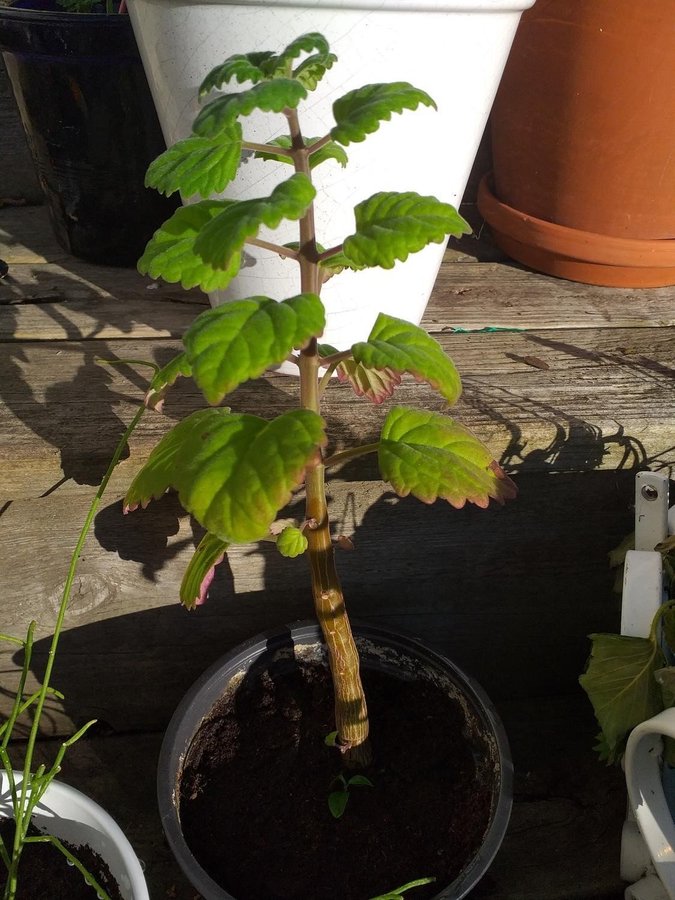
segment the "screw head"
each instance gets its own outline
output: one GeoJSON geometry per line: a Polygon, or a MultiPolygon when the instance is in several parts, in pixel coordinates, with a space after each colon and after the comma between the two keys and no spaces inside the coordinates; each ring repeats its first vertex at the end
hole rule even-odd
{"type": "Polygon", "coordinates": [[[641,493],[643,498],[648,501],[655,501],[658,497],[658,492],[657,488],[652,485],[646,484],[641,489],[641,493]]]}

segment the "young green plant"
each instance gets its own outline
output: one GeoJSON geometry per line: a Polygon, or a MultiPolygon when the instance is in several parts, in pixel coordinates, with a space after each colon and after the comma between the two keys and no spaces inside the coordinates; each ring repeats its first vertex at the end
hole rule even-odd
{"type": "Polygon", "coordinates": [[[434,387],[452,405],[462,392],[459,374],[438,343],[417,325],[380,313],[367,340],[339,349],[320,344],[326,316],[320,296],[323,283],[344,269],[389,268],[430,244],[470,230],[452,205],[413,192],[376,194],[355,206],[355,231],[329,250],[321,247],[315,230],[313,169],[318,165],[347,163],[345,146],[365,139],[395,113],[436,104],[427,93],[407,83],[369,84],[333,102],[334,126],[323,135],[307,138],[302,131],[300,107],[336,60],[322,34],[300,36],[281,52],[262,51],[232,56],[206,76],[199,93],[202,97],[232,82],[252,86],[213,98],[200,109],[190,137],[172,146],[149,167],[146,184],[164,192],[205,198],[181,208],[156,232],[139,263],[140,272],[207,291],[225,288],[238,273],[244,249],[251,244],[280,255],[299,270],[299,292],[281,302],[259,295],[204,312],[186,332],[183,352],[156,376],[147,399],[152,406],[163,401],[167,387],[179,377],[191,375],[211,407],[194,413],[167,432],[133,483],[124,501],[129,511],[174,488],[185,508],[207,529],[183,580],[180,599],[189,609],[204,601],[215,567],[231,544],[272,538],[286,557],[307,552],[316,614],[324,636],[333,681],[338,742],[348,768],[368,766],[371,756],[368,716],[355,645],[336,568],[325,491],[325,471],[363,454],[376,453],[382,476],[401,497],[411,494],[428,503],[442,497],[457,508],[470,501],[482,507],[515,495],[514,486],[478,439],[445,414],[394,406],[387,416],[378,442],[329,453],[320,402],[334,375],[377,404],[390,396],[405,373],[434,387]],[[219,405],[239,385],[288,360],[299,372],[299,407],[269,421],[219,405]],[[293,170],[267,197],[243,200],[211,199],[234,179],[245,151],[293,170]],[[241,122],[255,110],[284,116],[288,133],[266,145],[247,140],[241,122]],[[277,515],[302,485],[305,491],[306,518],[300,526],[279,527],[277,515]],[[298,222],[298,240],[283,245],[258,237],[261,228],[276,229],[283,220],[298,222]]]}
{"type": "Polygon", "coordinates": [[[14,826],[13,844],[8,847],[0,837],[0,860],[7,870],[3,900],[14,900],[19,886],[19,867],[25,847],[30,843],[49,842],[59,849],[70,864],[76,867],[102,900],[109,900],[109,896],[92,874],[53,834],[28,835],[32,813],[59,772],[67,750],[89,730],[96,720],[88,722],[60,746],[50,767],[33,765],[40,727],[48,696],[63,699],[63,695],[51,686],[52,673],[81,554],[88,534],[112,474],[120,459],[129,439],[146,409],[140,407],[118,444],[102,481],[91,503],[72,554],[49,649],[45,671],[40,690],[26,696],[25,689],[31,662],[36,623],[31,621],[24,640],[0,633],[0,639],[23,649],[23,662],[18,687],[8,719],[0,728],[0,760],[8,783],[14,826]],[[11,741],[18,723],[25,714],[30,714],[32,719],[22,765],[13,765],[11,757],[11,741]],[[22,770],[21,778],[18,782],[14,774],[15,770],[22,770]]]}

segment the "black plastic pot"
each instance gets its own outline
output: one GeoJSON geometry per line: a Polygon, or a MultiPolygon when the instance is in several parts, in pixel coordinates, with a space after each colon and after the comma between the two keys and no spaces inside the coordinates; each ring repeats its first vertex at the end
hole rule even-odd
{"type": "Polygon", "coordinates": [[[80,14],[57,11],[52,0],[22,0],[11,7],[0,7],[0,46],[59,244],[74,255],[92,262],[116,265],[134,265],[155,229],[172,213],[178,203],[144,187],[144,174],[150,162],[166,148],[130,23],[127,15],[80,14]]]}
{"type": "MultiPolygon", "coordinates": [[[[468,895],[487,871],[503,840],[511,812],[513,772],[509,746],[503,726],[494,708],[480,686],[450,661],[413,638],[394,632],[359,624],[354,630],[362,667],[382,670],[408,677],[421,677],[431,680],[459,699],[466,712],[468,738],[483,748],[477,760],[482,776],[493,783],[491,817],[481,848],[456,879],[437,894],[434,900],[460,900],[468,895]]],[[[183,837],[177,805],[184,761],[197,730],[234,676],[243,674],[253,667],[263,668],[266,662],[286,657],[292,658],[296,647],[303,647],[303,658],[307,658],[307,648],[321,660],[325,657],[318,624],[303,622],[279,632],[262,634],[239,646],[220,659],[192,686],[177,708],[165,734],[158,765],[158,799],[161,821],[171,849],[185,875],[205,900],[236,900],[213,880],[194,857],[183,837]]]]}

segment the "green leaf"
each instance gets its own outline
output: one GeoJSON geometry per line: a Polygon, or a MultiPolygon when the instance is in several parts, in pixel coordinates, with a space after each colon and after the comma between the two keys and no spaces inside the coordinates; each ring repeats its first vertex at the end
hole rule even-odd
{"type": "Polygon", "coordinates": [[[383,479],[389,482],[401,497],[410,494],[427,503],[433,502],[438,498],[444,499],[457,508],[462,508],[467,500],[483,508],[488,506],[490,498],[502,502],[515,496],[515,486],[494,460],[488,448],[466,429],[441,414],[402,407],[393,407],[384,422],[378,453],[379,465],[383,479]]]}
{"type": "Polygon", "coordinates": [[[370,779],[365,776],[361,775],[354,775],[349,778],[347,782],[348,787],[357,786],[365,786],[374,787],[373,783],[370,779]]]}
{"type": "Polygon", "coordinates": [[[328,52],[314,54],[306,59],[297,67],[293,70],[293,77],[297,79],[308,91],[313,91],[324,76],[337,60],[337,55],[328,52]]]}
{"type": "Polygon", "coordinates": [[[657,713],[663,708],[658,686],[654,674],[665,662],[655,640],[614,634],[591,634],[592,644],[591,656],[586,672],[578,680],[591,701],[599,724],[602,730],[605,751],[610,762],[617,762],[623,753],[626,738],[633,727],[657,713]]]}
{"type": "MultiPolygon", "coordinates": [[[[348,159],[347,154],[341,146],[331,141],[320,148],[309,157],[310,170],[329,159],[335,160],[343,167],[347,166],[348,159]]],[[[292,159],[285,155],[275,154],[271,148],[269,152],[256,152],[255,157],[265,161],[272,161],[293,164],[292,159]]],[[[282,135],[269,142],[270,147],[276,146],[285,148],[289,148],[293,145],[289,135],[282,135]]],[[[304,141],[309,147],[317,138],[308,138],[304,141]]]]}
{"type": "Polygon", "coordinates": [[[328,42],[324,36],[317,32],[311,32],[302,35],[292,41],[278,56],[266,63],[268,69],[274,68],[274,73],[283,74],[287,72],[292,62],[304,53],[310,54],[316,52],[323,57],[331,56],[328,42]]]}
{"type": "Polygon", "coordinates": [[[287,108],[296,108],[300,101],[308,95],[304,86],[294,79],[280,78],[270,81],[263,82],[245,91],[219,96],[205,105],[197,116],[193,125],[193,131],[198,135],[204,137],[213,137],[230,128],[240,116],[247,116],[256,110],[280,113],[287,108]]]}
{"type": "Polygon", "coordinates": [[[139,272],[173,283],[180,282],[183,288],[187,289],[197,286],[206,292],[225,288],[237,273],[240,265],[240,257],[233,255],[229,258],[227,267],[215,267],[201,257],[195,250],[196,239],[206,225],[216,219],[233,201],[204,200],[197,203],[179,208],[154,234],[138,263],[139,272]]]}
{"type": "Polygon", "coordinates": [[[337,743],[338,731],[332,731],[324,737],[324,742],[326,746],[332,747],[336,747],[337,743]]]}
{"type": "Polygon", "coordinates": [[[239,252],[247,239],[255,236],[263,225],[271,229],[276,229],[283,220],[299,220],[305,213],[315,196],[316,192],[310,180],[303,174],[297,173],[276,186],[269,197],[232,202],[219,215],[212,218],[201,230],[195,242],[195,252],[213,267],[227,269],[231,264],[233,256],[239,252]]]}
{"type": "Polygon", "coordinates": [[[294,558],[304,553],[308,545],[308,541],[305,535],[300,529],[293,526],[287,526],[279,535],[277,541],[277,548],[283,557],[294,558]]]}
{"type": "Polygon", "coordinates": [[[659,686],[661,694],[663,708],[670,708],[675,706],[675,667],[667,666],[657,670],[654,673],[656,681],[659,686]]]}
{"type": "Polygon", "coordinates": [[[187,609],[192,609],[197,605],[203,604],[214,576],[215,567],[223,560],[228,544],[211,534],[207,533],[200,542],[193,555],[184,574],[180,588],[180,601],[187,609]]]}
{"type": "Polygon", "coordinates": [[[661,621],[663,636],[668,647],[672,650],[675,645],[675,609],[671,606],[661,607],[662,611],[661,621]]]}
{"type": "Polygon", "coordinates": [[[324,281],[346,269],[354,271],[359,271],[367,268],[367,266],[357,264],[346,256],[343,251],[339,251],[329,257],[320,261],[319,265],[325,271],[324,281]]]}
{"type": "Polygon", "coordinates": [[[209,402],[216,405],[241,382],[257,377],[270,367],[283,361],[293,349],[304,347],[309,339],[320,334],[325,326],[324,308],[318,296],[307,292],[280,302],[264,297],[256,297],[225,304],[200,315],[186,333],[184,340],[195,380],[209,402]]]}
{"type": "Polygon", "coordinates": [[[160,498],[170,487],[177,488],[176,478],[182,465],[182,458],[185,448],[196,442],[197,438],[212,423],[214,412],[219,418],[230,415],[230,408],[222,407],[217,410],[209,409],[199,410],[181,421],[168,432],[153,449],[147,461],[132,482],[123,500],[123,510],[125,514],[140,507],[145,508],[151,500],[160,498]]]}
{"type": "Polygon", "coordinates": [[[355,361],[370,369],[392,370],[397,373],[410,373],[418,380],[427,382],[452,405],[458,400],[462,388],[459,373],[438,342],[423,329],[403,320],[380,313],[366,342],[359,342],[352,347],[352,354],[355,361]]]}
{"type": "Polygon", "coordinates": [[[347,359],[340,363],[336,370],[339,382],[349,382],[357,396],[365,396],[377,405],[392,395],[395,389],[401,383],[401,376],[389,368],[380,369],[370,368],[352,359],[347,359]]]}
{"type": "Polygon", "coordinates": [[[161,411],[168,388],[181,376],[188,377],[193,373],[185,353],[180,353],[156,373],[152,379],[144,399],[144,403],[147,408],[151,408],[161,411]]]}
{"type": "Polygon", "coordinates": [[[146,175],[145,184],[167,195],[180,191],[185,198],[197,194],[204,197],[221,192],[236,177],[241,155],[242,132],[240,123],[235,123],[214,137],[192,136],[173,145],[151,163],[146,175]]]}
{"type": "Polygon", "coordinates": [[[352,91],[335,101],[333,105],[333,113],[336,124],[331,130],[331,135],[339,144],[347,145],[352,142],[362,142],[369,134],[378,130],[381,122],[390,120],[393,113],[402,113],[405,109],[414,110],[421,104],[436,109],[436,104],[428,94],[406,82],[396,82],[383,84],[371,84],[352,91]]]}
{"type": "Polygon", "coordinates": [[[305,346],[309,339],[322,333],[325,325],[325,308],[316,294],[304,293],[280,302],[264,297],[257,297],[226,303],[202,313],[189,328],[184,337],[184,343],[195,381],[210,404],[218,404],[225,396],[243,382],[260,376],[266,369],[282,362],[293,349],[305,346]]]}
{"type": "Polygon", "coordinates": [[[218,89],[233,80],[239,83],[250,82],[255,84],[267,78],[268,76],[263,66],[274,55],[272,51],[263,51],[246,54],[236,54],[229,57],[221,64],[215,67],[205,78],[199,88],[199,97],[203,96],[214,89],[218,89]]]}
{"type": "Polygon", "coordinates": [[[443,243],[450,234],[457,236],[471,231],[470,227],[453,206],[430,196],[422,196],[413,192],[399,193],[381,192],[355,206],[356,232],[345,239],[343,246],[345,256],[358,266],[392,268],[396,261],[405,261],[410,253],[415,253],[432,243],[443,243]]]}
{"type": "Polygon", "coordinates": [[[331,792],[328,797],[328,804],[330,811],[334,818],[338,819],[341,818],[345,811],[349,798],[349,793],[345,790],[331,792]]]}
{"type": "Polygon", "coordinates": [[[370,900],[403,900],[404,893],[414,888],[435,882],[437,878],[433,877],[427,877],[414,880],[392,891],[374,898],[370,900]]]}
{"type": "Polygon", "coordinates": [[[145,504],[171,487],[176,489],[181,503],[209,532],[222,541],[244,543],[266,537],[278,511],[290,500],[291,493],[302,481],[307,464],[325,441],[323,421],[315,412],[303,409],[291,410],[270,422],[249,414],[234,414],[219,407],[196,412],[178,424],[161,440],[132,484],[124,501],[126,511],[145,504]]]}

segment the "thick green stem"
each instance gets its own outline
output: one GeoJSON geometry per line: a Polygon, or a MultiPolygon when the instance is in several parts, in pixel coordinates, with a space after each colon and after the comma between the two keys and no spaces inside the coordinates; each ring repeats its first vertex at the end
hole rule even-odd
{"type": "MultiPolygon", "coordinates": [[[[343,593],[335,565],[325,493],[325,469],[321,452],[317,452],[315,459],[308,465],[306,473],[306,519],[314,524],[306,532],[315,611],[326,644],[334,691],[335,715],[338,743],[344,754],[345,764],[350,768],[364,768],[371,763],[371,750],[368,738],[369,728],[366,702],[360,675],[359,658],[345,606],[343,593]]],[[[300,244],[298,255],[300,266],[302,291],[320,294],[321,275],[318,263],[313,204],[308,210],[300,222],[300,244]]],[[[300,354],[300,397],[302,407],[320,414],[319,359],[316,338],[300,354]]],[[[309,154],[303,140],[296,111],[288,109],[287,114],[291,135],[295,169],[310,178],[309,154]]]]}

